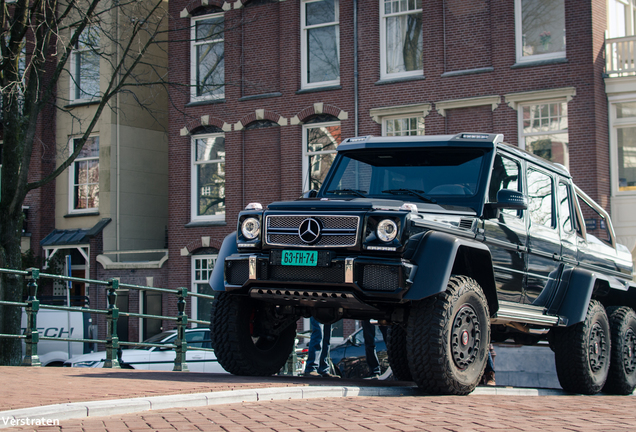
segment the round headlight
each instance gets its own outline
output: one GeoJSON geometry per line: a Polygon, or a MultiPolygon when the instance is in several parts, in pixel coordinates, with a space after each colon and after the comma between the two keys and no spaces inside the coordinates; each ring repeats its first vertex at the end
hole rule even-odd
{"type": "Polygon", "coordinates": [[[241,230],[244,237],[249,240],[252,240],[258,237],[260,232],[260,223],[258,219],[250,217],[244,220],[241,227],[241,230]]]}
{"type": "Polygon", "coordinates": [[[389,219],[385,219],[380,222],[377,227],[377,234],[378,238],[384,242],[390,242],[394,240],[397,235],[397,226],[395,222],[389,219]]]}

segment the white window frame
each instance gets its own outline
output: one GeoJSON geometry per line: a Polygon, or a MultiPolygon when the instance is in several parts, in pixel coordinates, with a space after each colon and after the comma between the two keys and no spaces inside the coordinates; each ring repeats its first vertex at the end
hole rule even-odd
{"type": "Polygon", "coordinates": [[[618,151],[618,129],[632,127],[636,128],[636,117],[617,118],[616,103],[625,103],[632,102],[636,103],[636,93],[632,93],[608,98],[609,104],[610,134],[610,166],[611,188],[612,196],[626,196],[636,197],[636,190],[632,191],[621,191],[619,187],[619,174],[618,151]]]}
{"type": "MultiPolygon", "coordinates": [[[[202,254],[198,255],[192,255],[191,260],[191,284],[190,291],[197,294],[197,284],[205,284],[209,283],[209,278],[213,269],[217,262],[218,254],[202,254]],[[202,261],[208,260],[213,259],[213,267],[205,270],[207,274],[207,279],[197,278],[196,260],[202,261]]],[[[210,317],[198,317],[198,297],[192,295],[190,304],[191,308],[191,314],[190,318],[208,321],[210,317]]]]}
{"type": "MultiPolygon", "coordinates": [[[[525,139],[527,137],[547,135],[563,134],[564,133],[569,135],[569,129],[550,130],[548,131],[537,133],[532,133],[526,134],[523,130],[523,108],[525,107],[546,104],[552,104],[563,103],[567,105],[568,99],[566,98],[535,100],[524,102],[519,101],[516,106],[518,113],[517,119],[518,121],[517,127],[518,133],[518,142],[520,148],[526,150],[525,139]]],[[[565,165],[569,170],[569,150],[566,155],[565,165]]],[[[568,129],[569,127],[569,108],[568,110],[568,129]]]]}
{"type": "Polygon", "coordinates": [[[213,18],[224,17],[224,12],[219,12],[193,17],[191,19],[191,43],[190,50],[191,66],[190,77],[191,101],[193,102],[211,100],[219,100],[225,98],[225,76],[223,82],[223,94],[204,96],[197,96],[197,89],[198,85],[197,76],[197,60],[196,49],[199,45],[203,45],[213,43],[223,43],[225,52],[225,28],[224,30],[222,38],[212,39],[213,40],[196,41],[196,22],[199,21],[213,18]]]}
{"type": "MultiPolygon", "coordinates": [[[[566,58],[566,51],[560,51],[552,53],[538,54],[523,56],[523,39],[522,16],[522,0],[515,0],[515,22],[516,56],[517,63],[532,62],[555,59],[566,58]]],[[[564,2],[566,0],[558,0],[564,2]]]]}
{"type": "MultiPolygon", "coordinates": [[[[387,47],[386,41],[387,37],[386,26],[387,17],[394,17],[416,13],[421,13],[423,16],[423,7],[420,9],[415,9],[397,13],[392,13],[388,15],[385,14],[384,9],[385,0],[379,0],[380,6],[380,75],[381,79],[389,79],[411,77],[423,76],[423,65],[420,65],[420,69],[412,71],[392,73],[387,73],[387,60],[386,53],[387,47]]],[[[422,40],[423,38],[423,30],[422,32],[422,40]]]]}
{"type": "Polygon", "coordinates": [[[336,26],[336,32],[338,57],[340,57],[339,6],[339,0],[334,0],[335,15],[335,19],[333,22],[314,25],[306,26],[306,4],[316,2],[322,0],[303,0],[301,3],[301,87],[303,89],[324,87],[331,86],[340,85],[340,72],[337,79],[333,80],[316,82],[312,83],[308,82],[308,72],[309,68],[308,61],[308,52],[309,48],[307,44],[307,32],[312,29],[324,27],[329,27],[336,26]]]}
{"type": "Polygon", "coordinates": [[[614,38],[634,35],[634,7],[633,0],[608,0],[608,5],[607,16],[608,22],[607,26],[609,38],[614,38]],[[623,16],[618,16],[616,4],[624,5],[623,16]]]}
{"type": "MultiPolygon", "coordinates": [[[[77,97],[78,89],[81,94],[81,77],[76,77],[77,57],[82,55],[82,54],[90,51],[90,48],[81,49],[77,46],[72,48],[69,61],[69,97],[70,101],[75,102],[90,101],[99,99],[100,95],[101,83],[99,78],[97,84],[98,94],[93,97],[85,98],[77,97]]],[[[91,27],[86,27],[83,31],[91,31],[100,32],[99,28],[91,27]]]]}
{"type": "Polygon", "coordinates": [[[302,183],[303,191],[308,191],[310,186],[310,180],[308,175],[309,169],[309,157],[314,155],[333,154],[337,153],[337,149],[332,150],[312,152],[308,151],[308,130],[324,127],[341,126],[341,121],[332,121],[328,122],[314,123],[303,125],[302,142],[302,183]]]}
{"type": "MultiPolygon", "coordinates": [[[[96,157],[78,157],[73,161],[69,167],[69,179],[68,183],[69,197],[68,203],[69,213],[75,214],[88,213],[94,213],[99,210],[99,207],[95,207],[83,209],[78,209],[74,208],[75,194],[75,184],[74,180],[75,176],[75,167],[77,162],[92,160],[98,160],[98,169],[100,169],[100,160],[99,155],[96,157]]],[[[74,152],[74,141],[81,138],[79,137],[71,137],[69,141],[69,156],[74,152]]],[[[88,138],[99,138],[99,135],[92,135],[88,138]]],[[[99,179],[98,181],[98,196],[99,194],[99,179]]]]}
{"type": "MultiPolygon", "coordinates": [[[[191,174],[191,222],[218,221],[225,221],[225,214],[219,215],[212,215],[206,216],[198,215],[198,180],[197,165],[225,162],[225,158],[217,159],[206,161],[196,161],[196,140],[214,137],[225,137],[225,133],[220,133],[204,134],[191,136],[191,162],[190,166],[191,174]]],[[[219,168],[219,174],[221,171],[225,172],[224,169],[219,168]]],[[[222,189],[225,198],[225,186],[222,189]]]]}
{"type": "MultiPolygon", "coordinates": [[[[388,131],[387,122],[391,120],[413,119],[414,118],[418,119],[418,133],[415,135],[421,136],[425,135],[425,120],[424,116],[420,113],[415,113],[411,114],[405,114],[401,115],[389,116],[382,117],[382,136],[387,136],[388,131]],[[420,133],[419,123],[421,119],[422,128],[420,133]]],[[[413,136],[411,135],[392,135],[395,136],[413,136]]]]}

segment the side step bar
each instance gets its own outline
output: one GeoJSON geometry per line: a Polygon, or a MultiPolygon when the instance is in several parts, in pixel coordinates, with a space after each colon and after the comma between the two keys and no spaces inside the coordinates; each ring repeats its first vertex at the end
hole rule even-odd
{"type": "Polygon", "coordinates": [[[559,316],[547,315],[543,313],[546,308],[529,305],[522,305],[506,302],[501,302],[498,310],[495,316],[491,318],[491,324],[504,324],[510,322],[515,322],[533,325],[552,326],[559,324],[560,320],[559,316]]]}

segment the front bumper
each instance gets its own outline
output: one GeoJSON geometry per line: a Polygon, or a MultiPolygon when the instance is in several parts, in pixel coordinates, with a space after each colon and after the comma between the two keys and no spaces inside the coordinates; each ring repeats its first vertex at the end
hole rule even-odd
{"type": "Polygon", "coordinates": [[[318,266],[287,266],[272,258],[274,254],[264,253],[238,253],[225,258],[225,291],[236,292],[279,302],[328,307],[358,308],[354,304],[380,301],[399,302],[411,285],[409,278],[416,266],[399,259],[390,259],[360,256],[356,257],[334,257],[318,266]]]}

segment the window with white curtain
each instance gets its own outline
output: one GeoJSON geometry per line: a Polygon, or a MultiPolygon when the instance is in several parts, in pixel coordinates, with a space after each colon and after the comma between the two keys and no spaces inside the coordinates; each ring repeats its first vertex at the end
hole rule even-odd
{"type": "Polygon", "coordinates": [[[403,77],[423,75],[423,67],[422,4],[421,0],[381,0],[380,8],[381,14],[381,78],[403,77]]]}

